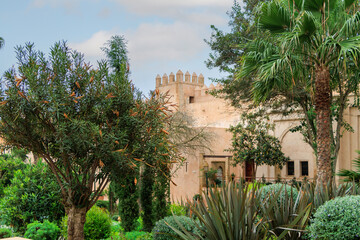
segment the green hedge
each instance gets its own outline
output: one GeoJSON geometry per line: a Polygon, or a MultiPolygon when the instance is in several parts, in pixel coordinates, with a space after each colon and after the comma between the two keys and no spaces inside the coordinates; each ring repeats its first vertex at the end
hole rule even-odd
{"type": "Polygon", "coordinates": [[[179,238],[177,234],[168,226],[168,224],[173,227],[177,228],[178,230],[182,231],[182,229],[179,225],[178,222],[188,231],[194,233],[198,235],[202,235],[201,234],[200,230],[196,227],[194,220],[188,217],[184,216],[168,216],[170,217],[165,217],[165,218],[156,222],[155,226],[152,231],[153,237],[154,240],[171,240],[179,238]]]}

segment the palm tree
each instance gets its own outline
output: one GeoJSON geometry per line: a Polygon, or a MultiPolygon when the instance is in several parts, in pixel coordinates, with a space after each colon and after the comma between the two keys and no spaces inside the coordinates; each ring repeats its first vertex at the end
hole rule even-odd
{"type": "MultiPolygon", "coordinates": [[[[272,94],[281,92],[286,97],[300,98],[304,97],[309,98],[315,109],[316,117],[312,131],[309,131],[309,138],[313,138],[315,152],[317,156],[317,185],[324,184],[332,178],[332,173],[336,164],[336,158],[332,163],[331,154],[331,146],[334,146],[331,115],[332,91],[338,91],[340,107],[337,122],[341,121],[336,130],[336,138],[339,142],[342,119],[342,114],[346,105],[347,95],[357,87],[354,83],[359,81],[357,66],[359,62],[360,50],[360,15],[358,11],[358,0],[275,0],[265,3],[259,8],[258,25],[258,30],[265,30],[262,39],[255,39],[248,47],[242,68],[239,73],[239,77],[245,76],[249,74],[256,74],[252,89],[255,100],[262,101],[272,94]]],[[[341,145],[337,144],[335,151],[338,152],[341,145]]]]}
{"type": "Polygon", "coordinates": [[[3,38],[1,36],[0,39],[0,48],[2,48],[4,46],[5,42],[3,38]]]}

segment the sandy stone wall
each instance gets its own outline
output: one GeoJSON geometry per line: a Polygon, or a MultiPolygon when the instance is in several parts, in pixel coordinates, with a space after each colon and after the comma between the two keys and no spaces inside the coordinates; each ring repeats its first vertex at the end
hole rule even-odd
{"type": "MultiPolygon", "coordinates": [[[[194,154],[186,156],[186,162],[178,170],[173,179],[177,186],[171,184],[171,195],[173,200],[183,199],[187,197],[191,198],[205,189],[205,184],[204,169],[221,169],[223,180],[227,182],[232,178],[232,173],[236,179],[246,176],[244,166],[239,166],[233,167],[231,163],[231,153],[225,150],[230,148],[231,140],[231,134],[226,130],[231,125],[236,125],[240,118],[240,110],[232,108],[225,100],[214,97],[207,92],[213,89],[221,88],[220,84],[215,87],[212,83],[209,87],[204,84],[204,77],[195,73],[191,75],[187,71],[184,75],[180,69],[176,74],[170,73],[169,77],[165,73],[162,78],[158,75],[156,78],[156,89],[163,93],[167,92],[171,97],[172,102],[178,105],[177,110],[185,112],[194,119],[194,127],[205,127],[208,132],[212,133],[214,137],[210,147],[211,151],[199,151],[194,154]]],[[[287,164],[282,169],[266,166],[261,166],[257,168],[256,177],[259,179],[263,177],[269,180],[273,180],[279,177],[290,180],[295,177],[298,181],[305,177],[311,180],[316,177],[316,159],[312,149],[308,144],[303,141],[303,136],[299,133],[293,133],[289,131],[290,129],[298,124],[302,117],[300,113],[285,117],[277,115],[270,115],[270,121],[275,124],[275,131],[270,133],[279,138],[281,143],[283,152],[291,159],[293,168],[293,175],[288,175],[289,171],[287,164]],[[303,175],[306,171],[305,166],[307,166],[307,175],[303,175]]],[[[354,133],[344,132],[341,142],[341,147],[338,160],[337,169],[345,168],[352,169],[351,160],[358,156],[356,150],[360,149],[360,111],[355,108],[348,108],[345,113],[344,119],[354,128],[354,133]]]]}

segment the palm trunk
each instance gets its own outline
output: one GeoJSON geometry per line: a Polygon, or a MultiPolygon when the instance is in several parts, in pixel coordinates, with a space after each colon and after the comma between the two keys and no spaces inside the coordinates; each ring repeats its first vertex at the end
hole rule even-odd
{"type": "Polygon", "coordinates": [[[84,226],[86,219],[87,208],[76,208],[75,206],[71,206],[71,207],[67,209],[68,221],[68,240],[84,240],[84,226]]]}
{"type": "Polygon", "coordinates": [[[328,181],[332,178],[331,157],[331,134],[330,109],[331,105],[330,92],[330,75],[328,67],[322,65],[317,67],[316,71],[315,88],[315,106],[316,114],[317,136],[316,140],[317,146],[317,186],[326,185],[328,181]]]}

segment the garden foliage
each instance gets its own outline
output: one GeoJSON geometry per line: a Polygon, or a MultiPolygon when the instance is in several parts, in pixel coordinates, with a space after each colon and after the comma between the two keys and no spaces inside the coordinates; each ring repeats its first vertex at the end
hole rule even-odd
{"type": "Polygon", "coordinates": [[[153,237],[154,240],[169,240],[176,239],[178,235],[177,234],[172,228],[176,228],[177,230],[182,232],[184,230],[194,234],[200,236],[202,235],[201,231],[198,227],[198,224],[195,223],[194,220],[188,217],[184,216],[168,216],[170,217],[165,217],[165,218],[156,222],[155,226],[152,231],[153,237]]]}
{"type": "Polygon", "coordinates": [[[13,233],[12,233],[11,229],[7,228],[0,228],[0,239],[4,238],[8,238],[12,237],[13,233]]]}
{"type": "Polygon", "coordinates": [[[270,198],[275,198],[273,197],[277,194],[276,193],[280,192],[278,199],[277,197],[277,201],[280,205],[280,203],[286,200],[286,198],[285,193],[287,196],[287,198],[292,198],[294,202],[296,201],[298,194],[298,190],[295,188],[285,184],[277,183],[275,184],[267,185],[262,187],[259,189],[260,193],[260,197],[261,201],[269,201],[270,198]]]}
{"type": "Polygon", "coordinates": [[[27,229],[24,236],[27,238],[34,240],[57,240],[60,235],[60,228],[54,223],[50,222],[46,220],[42,223],[36,221],[27,225],[27,229]]]}
{"type": "Polygon", "coordinates": [[[26,166],[23,159],[18,156],[18,155],[10,153],[11,154],[5,154],[0,156],[0,198],[2,198],[4,194],[4,188],[10,185],[15,173],[18,170],[23,170],[26,166]]]}
{"type": "Polygon", "coordinates": [[[16,171],[10,185],[4,189],[4,196],[0,202],[0,218],[8,225],[12,225],[15,231],[25,232],[26,225],[34,221],[38,221],[42,222],[46,220],[57,222],[61,219],[64,214],[64,208],[61,202],[61,197],[60,188],[56,182],[53,175],[44,163],[40,162],[36,164],[28,164],[25,169],[16,171]]]}

